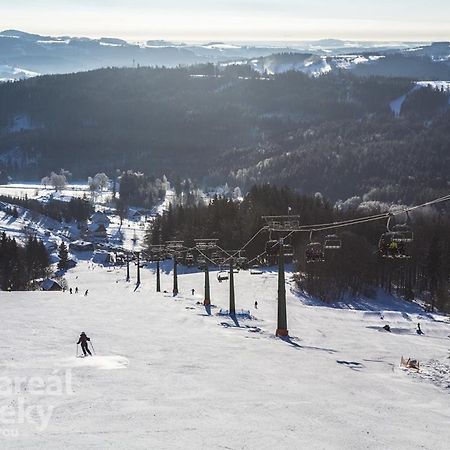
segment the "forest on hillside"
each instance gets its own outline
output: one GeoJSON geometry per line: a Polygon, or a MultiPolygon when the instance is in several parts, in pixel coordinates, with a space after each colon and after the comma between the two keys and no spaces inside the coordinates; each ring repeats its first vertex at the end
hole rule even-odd
{"type": "Polygon", "coordinates": [[[15,238],[8,237],[4,231],[0,236],[0,290],[6,291],[23,290],[31,288],[35,279],[47,276],[51,272],[49,254],[43,242],[32,236],[28,237],[24,245],[19,244],[15,238]]]}
{"type": "Polygon", "coordinates": [[[152,176],[166,174],[169,179],[190,178],[200,185],[213,186],[226,182],[245,191],[255,183],[270,182],[291,187],[305,193],[320,192],[334,200],[370,193],[392,196],[392,200],[413,201],[430,190],[437,193],[448,188],[450,135],[447,93],[425,88],[407,95],[400,117],[395,118],[389,107],[391,101],[411,91],[412,80],[375,77],[361,78],[342,72],[311,78],[297,71],[273,76],[262,76],[247,66],[229,66],[216,78],[212,64],[174,69],[154,68],[120,69],[111,68],[82,73],[41,77],[0,85],[0,176],[38,178],[63,166],[80,178],[94,172],[106,172],[109,176],[130,169],[152,176]]]}

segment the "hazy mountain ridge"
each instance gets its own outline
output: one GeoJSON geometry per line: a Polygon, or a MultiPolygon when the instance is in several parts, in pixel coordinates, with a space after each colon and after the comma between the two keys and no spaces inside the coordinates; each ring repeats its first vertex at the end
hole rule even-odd
{"type": "MultiPolygon", "coordinates": [[[[273,74],[282,73],[292,70],[302,72],[312,76],[319,76],[332,71],[349,71],[358,76],[371,76],[402,77],[420,80],[450,80],[450,46],[448,53],[439,53],[432,51],[432,45],[426,49],[420,48],[406,51],[368,52],[328,56],[312,53],[286,52],[253,59],[236,61],[235,63],[248,65],[261,73],[273,74]]],[[[231,63],[223,63],[228,65],[231,63]]]]}
{"type": "Polygon", "coordinates": [[[170,42],[162,40],[151,40],[139,42],[128,42],[122,39],[106,37],[97,39],[63,36],[56,37],[39,35],[15,30],[0,31],[0,65],[10,67],[9,71],[0,75],[0,80],[5,81],[28,77],[38,74],[77,72],[105,67],[160,66],[172,67],[183,65],[214,62],[247,64],[262,72],[279,73],[291,70],[297,70],[315,76],[334,70],[349,70],[361,75],[407,76],[412,78],[439,79],[450,78],[450,46],[445,43],[435,43],[431,45],[418,43],[386,43],[347,41],[332,39],[281,44],[268,44],[264,43],[242,44],[219,42],[212,42],[191,44],[170,42]],[[292,55],[289,62],[277,62],[286,58],[286,54],[292,55]],[[310,60],[303,59],[305,54],[310,55],[310,60]],[[414,64],[422,68],[415,71],[414,64]]]}

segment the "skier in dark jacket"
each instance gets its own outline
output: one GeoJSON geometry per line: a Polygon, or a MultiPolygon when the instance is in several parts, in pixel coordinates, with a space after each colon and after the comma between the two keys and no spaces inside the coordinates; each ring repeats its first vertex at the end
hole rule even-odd
{"type": "Polygon", "coordinates": [[[92,355],[92,353],[90,351],[88,347],[88,341],[90,341],[90,338],[86,336],[87,335],[83,332],[82,332],[76,345],[81,344],[81,348],[84,354],[84,356],[87,356],[87,352],[91,357],[92,355]]]}

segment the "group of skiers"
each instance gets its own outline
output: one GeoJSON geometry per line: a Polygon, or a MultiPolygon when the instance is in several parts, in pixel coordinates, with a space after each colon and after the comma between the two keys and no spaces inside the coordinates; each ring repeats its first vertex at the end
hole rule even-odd
{"type": "MultiPolygon", "coordinates": [[[[420,323],[418,323],[417,326],[416,333],[420,335],[424,334],[422,330],[421,329],[420,323]]],[[[388,332],[391,332],[391,328],[390,325],[387,324],[383,326],[383,329],[388,332]]]]}
{"type": "MultiPolygon", "coordinates": [[[[69,288],[69,293],[71,294],[76,293],[74,294],[78,294],[79,290],[76,286],[74,292],[72,288],[73,287],[69,288]]],[[[84,296],[87,296],[88,294],[88,290],[87,288],[84,294],[84,296]]]]}

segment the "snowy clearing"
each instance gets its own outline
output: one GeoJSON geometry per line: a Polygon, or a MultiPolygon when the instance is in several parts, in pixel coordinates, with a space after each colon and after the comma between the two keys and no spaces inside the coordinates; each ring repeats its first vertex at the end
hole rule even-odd
{"type": "MultiPolygon", "coordinates": [[[[405,100],[406,100],[407,96],[419,89],[425,88],[429,87],[433,89],[438,90],[445,92],[450,92],[450,81],[417,81],[414,86],[409,92],[394,100],[390,104],[390,108],[396,117],[399,117],[401,113],[401,109],[405,100]]],[[[450,103],[450,96],[449,98],[449,105],[450,103]]]]}
{"type": "Polygon", "coordinates": [[[65,188],[60,191],[56,192],[54,188],[37,183],[12,183],[4,185],[0,185],[0,195],[5,195],[15,197],[34,199],[44,202],[49,200],[51,198],[56,200],[69,201],[72,197],[81,198],[85,196],[89,199],[94,195],[94,197],[96,204],[102,204],[112,197],[112,191],[106,190],[99,192],[93,194],[90,190],[88,185],[84,183],[68,184],[65,188]]]}
{"type": "MultiPolygon", "coordinates": [[[[68,201],[72,198],[76,197],[80,198],[85,197],[95,202],[96,210],[106,212],[110,221],[106,226],[106,238],[102,242],[131,251],[140,251],[143,247],[146,230],[154,215],[163,213],[175,199],[174,190],[167,190],[164,200],[153,208],[150,215],[135,215],[139,208],[130,206],[128,217],[123,219],[122,225],[119,217],[111,206],[112,191],[108,190],[93,193],[89,190],[89,186],[84,184],[71,184],[59,192],[35,183],[14,183],[16,184],[0,185],[0,195],[38,200],[43,203],[47,202],[51,199],[63,201],[68,201]]],[[[69,242],[81,239],[80,232],[75,223],[60,223],[23,208],[18,208],[20,216],[16,219],[0,210],[0,232],[4,231],[10,236],[24,241],[31,231],[46,243],[50,241],[59,243],[61,239],[69,242]]],[[[208,197],[204,195],[205,202],[208,197]]]]}

